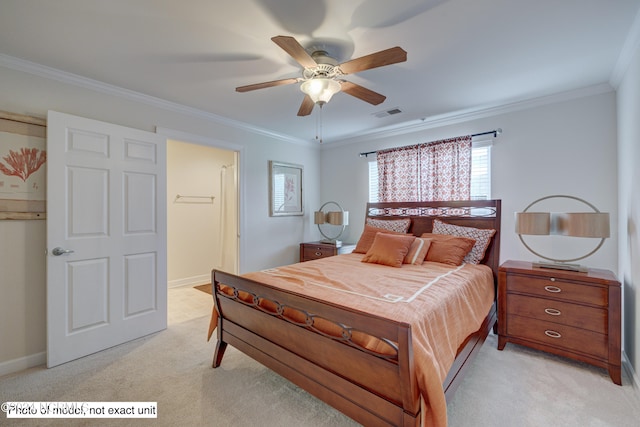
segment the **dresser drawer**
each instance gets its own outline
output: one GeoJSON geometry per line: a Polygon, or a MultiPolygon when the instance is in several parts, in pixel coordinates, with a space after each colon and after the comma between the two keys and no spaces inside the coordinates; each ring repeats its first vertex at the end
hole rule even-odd
{"type": "Polygon", "coordinates": [[[533,318],[544,321],[556,323],[588,330],[606,335],[608,326],[607,319],[607,310],[603,308],[590,307],[554,300],[521,295],[517,294],[507,294],[507,311],[508,315],[516,315],[533,318]]]}
{"type": "Polygon", "coordinates": [[[507,331],[508,335],[515,336],[560,348],[589,355],[601,359],[607,359],[608,355],[608,346],[607,335],[597,333],[578,328],[516,315],[509,315],[507,323],[507,331]]]}
{"type": "Polygon", "coordinates": [[[593,269],[578,272],[540,268],[527,261],[508,260],[500,266],[498,284],[498,349],[502,350],[509,341],[539,350],[546,351],[608,369],[609,375],[615,384],[621,385],[621,287],[614,274],[609,270],[593,269]]]}
{"type": "Polygon", "coordinates": [[[508,276],[507,283],[507,292],[517,292],[552,298],[566,301],[583,303],[605,307],[608,305],[608,289],[605,287],[596,286],[580,283],[574,283],[558,279],[542,277],[528,276],[514,274],[508,276]]]}
{"type": "Polygon", "coordinates": [[[335,248],[324,246],[313,246],[305,245],[303,249],[304,260],[311,260],[316,259],[333,256],[336,252],[335,248]]]}

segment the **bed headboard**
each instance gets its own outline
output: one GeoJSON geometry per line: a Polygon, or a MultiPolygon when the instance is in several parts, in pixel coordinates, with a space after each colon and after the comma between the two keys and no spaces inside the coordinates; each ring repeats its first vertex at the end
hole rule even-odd
{"type": "Polygon", "coordinates": [[[409,232],[417,236],[432,231],[432,223],[434,218],[453,224],[463,226],[496,230],[490,245],[487,249],[482,263],[492,268],[494,275],[494,280],[497,284],[500,253],[501,200],[473,200],[469,201],[444,201],[422,202],[391,202],[367,203],[366,218],[394,219],[408,218],[412,220],[409,232]]]}

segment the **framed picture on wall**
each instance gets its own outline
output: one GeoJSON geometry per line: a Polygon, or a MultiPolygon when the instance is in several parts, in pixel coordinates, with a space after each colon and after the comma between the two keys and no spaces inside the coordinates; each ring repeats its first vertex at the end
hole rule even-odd
{"type": "Polygon", "coordinates": [[[274,161],[269,161],[269,200],[270,216],[283,216],[304,215],[303,198],[303,167],[299,165],[274,161]]]}
{"type": "Polygon", "coordinates": [[[42,119],[0,111],[0,220],[13,219],[21,220],[38,219],[46,219],[46,121],[42,119]]]}

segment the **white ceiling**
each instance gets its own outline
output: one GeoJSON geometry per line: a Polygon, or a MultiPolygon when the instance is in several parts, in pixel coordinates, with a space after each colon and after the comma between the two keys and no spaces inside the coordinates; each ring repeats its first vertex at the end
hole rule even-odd
{"type": "Polygon", "coordinates": [[[291,138],[307,141],[315,140],[319,108],[308,117],[296,117],[303,95],[296,84],[242,93],[234,92],[237,86],[300,76],[300,66],[269,38],[278,35],[291,35],[305,46],[326,47],[340,62],[399,45],[408,52],[408,61],[344,77],[388,97],[384,103],[374,106],[341,92],[322,108],[322,134],[325,142],[357,136],[375,129],[408,125],[427,118],[510,103],[609,82],[638,14],[640,0],[258,0],[0,0],[0,53],[5,61],[17,58],[196,109],[291,138]],[[380,118],[375,114],[398,107],[403,113],[380,118]]]}

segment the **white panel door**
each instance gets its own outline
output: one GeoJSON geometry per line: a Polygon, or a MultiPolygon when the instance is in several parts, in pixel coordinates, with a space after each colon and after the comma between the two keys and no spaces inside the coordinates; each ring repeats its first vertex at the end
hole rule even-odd
{"type": "Polygon", "coordinates": [[[166,139],[160,135],[56,112],[49,111],[47,128],[47,366],[51,367],[131,340],[167,328],[166,221],[166,139]]]}

